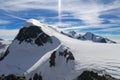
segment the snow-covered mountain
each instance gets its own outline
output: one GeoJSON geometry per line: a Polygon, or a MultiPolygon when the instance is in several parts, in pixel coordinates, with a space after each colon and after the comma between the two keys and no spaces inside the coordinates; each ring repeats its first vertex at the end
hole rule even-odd
{"type": "Polygon", "coordinates": [[[10,74],[23,75],[25,76],[27,80],[34,78],[37,76],[40,78],[42,77],[43,78],[39,80],[78,80],[80,79],[75,79],[84,72],[82,71],[93,71],[99,74],[108,74],[113,76],[117,78],[120,78],[120,57],[119,59],[120,53],[120,44],[106,44],[94,43],[87,41],[82,41],[68,37],[62,34],[58,31],[50,27],[51,26],[44,25],[38,21],[34,19],[29,19],[23,26],[14,40],[7,49],[5,55],[5,56],[1,62],[0,60],[0,75],[4,74],[6,75],[10,74]]]}
{"type": "Polygon", "coordinates": [[[20,30],[19,33],[14,40],[11,45],[10,45],[5,53],[4,59],[2,60],[0,64],[2,67],[2,71],[0,71],[0,72],[4,74],[8,74],[12,72],[13,73],[18,74],[23,73],[27,70],[33,65],[46,53],[56,48],[60,43],[60,42],[56,37],[48,35],[50,33],[44,32],[43,31],[41,25],[39,22],[33,19],[29,19],[31,20],[28,20],[20,30]],[[11,68],[10,70],[8,69],[11,68]]]}
{"type": "Polygon", "coordinates": [[[104,43],[116,43],[116,42],[106,38],[96,35],[90,32],[88,32],[83,35],[80,34],[74,31],[70,31],[70,32],[65,33],[67,32],[61,32],[61,33],[70,37],[75,38],[81,40],[87,40],[95,42],[104,43]]]}

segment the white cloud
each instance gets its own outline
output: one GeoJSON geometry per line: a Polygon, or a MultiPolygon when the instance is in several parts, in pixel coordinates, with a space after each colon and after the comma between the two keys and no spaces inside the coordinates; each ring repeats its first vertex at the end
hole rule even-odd
{"type": "Polygon", "coordinates": [[[116,24],[116,23],[120,25],[120,20],[118,19],[111,19],[109,20],[112,24],[116,24]]]}
{"type": "Polygon", "coordinates": [[[110,4],[102,4],[97,2],[97,0],[86,0],[89,2],[85,2],[85,0],[71,0],[71,5],[70,3],[66,1],[65,5],[62,6],[66,8],[63,8],[67,11],[69,11],[73,12],[74,17],[78,18],[84,21],[85,24],[91,25],[95,26],[94,25],[96,26],[97,25],[103,24],[102,23],[104,20],[105,19],[98,17],[102,14],[104,14],[104,12],[110,10],[118,8],[120,8],[119,4],[120,2],[120,1],[116,0],[110,4]],[[66,5],[67,4],[69,5],[66,5]]]}
{"type": "MultiPolygon", "coordinates": [[[[85,24],[94,26],[98,25],[102,25],[101,24],[104,20],[104,19],[99,17],[100,15],[105,13],[105,11],[111,10],[113,9],[120,8],[119,3],[120,5],[120,0],[115,0],[108,4],[103,4],[99,2],[102,0],[86,0],[88,1],[82,0],[62,0],[62,11],[66,11],[72,13],[73,16],[77,19],[83,20],[85,24]]],[[[1,0],[0,3],[1,3],[0,8],[7,11],[9,10],[10,11],[18,11],[32,9],[45,9],[56,10],[57,12],[58,8],[58,0],[49,0],[51,1],[45,0],[18,0],[20,1],[16,0],[5,0],[7,1],[1,0]]]]}
{"type": "Polygon", "coordinates": [[[10,30],[4,29],[0,29],[0,38],[6,39],[13,40],[16,35],[18,34],[19,30],[17,29],[10,30]]]}
{"type": "MultiPolygon", "coordinates": [[[[79,29],[77,30],[83,29],[92,28],[102,28],[101,32],[103,29],[110,29],[112,31],[119,30],[120,28],[110,28],[110,26],[120,26],[117,24],[102,24],[100,25],[92,26],[90,25],[78,26],[65,27],[64,26],[63,30],[68,30],[75,29],[73,30],[77,29],[75,30],[79,29]],[[97,26],[98,27],[96,27],[96,26],[97,26]]],[[[97,29],[96,32],[98,31],[97,29]]]]}
{"type": "Polygon", "coordinates": [[[114,33],[114,31],[120,31],[120,28],[106,28],[104,29],[95,31],[95,32],[100,31],[104,31],[114,33]]]}
{"type": "Polygon", "coordinates": [[[25,21],[28,19],[22,18],[14,15],[8,14],[4,14],[13,18],[14,18],[25,21]]]}
{"type": "Polygon", "coordinates": [[[9,0],[5,0],[7,1],[1,0],[0,3],[1,3],[0,8],[4,10],[15,11],[19,11],[31,9],[56,9],[57,11],[57,7],[54,6],[57,5],[57,1],[55,0],[47,1],[49,0],[11,0],[13,1],[9,0]]]}
{"type": "Polygon", "coordinates": [[[11,22],[6,20],[1,20],[0,18],[0,24],[7,24],[11,22]]]}

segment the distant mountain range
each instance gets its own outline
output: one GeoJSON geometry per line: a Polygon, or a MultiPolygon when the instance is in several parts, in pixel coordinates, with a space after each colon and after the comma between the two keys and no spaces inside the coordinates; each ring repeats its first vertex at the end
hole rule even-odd
{"type": "Polygon", "coordinates": [[[116,43],[116,42],[111,40],[107,38],[102,37],[94,34],[90,32],[88,32],[83,35],[80,34],[74,31],[64,32],[62,31],[61,33],[70,37],[80,40],[88,40],[93,42],[106,43],[116,43]]]}

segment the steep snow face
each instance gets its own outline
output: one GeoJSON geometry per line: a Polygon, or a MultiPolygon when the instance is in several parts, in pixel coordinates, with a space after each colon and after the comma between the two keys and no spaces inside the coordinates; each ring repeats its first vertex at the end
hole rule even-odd
{"type": "Polygon", "coordinates": [[[36,23],[38,24],[38,22],[32,19],[33,20],[28,20],[27,23],[30,22],[31,25],[28,24],[28,25],[23,25],[28,27],[25,27],[21,28],[18,34],[14,40],[8,48],[3,59],[0,63],[0,74],[23,74],[25,72],[32,66],[46,53],[54,49],[61,44],[59,40],[55,37],[53,36],[49,36],[49,34],[44,33],[44,31],[40,28],[44,26],[41,25],[36,25],[36,23]],[[27,26],[29,25],[29,27],[27,26]]]}

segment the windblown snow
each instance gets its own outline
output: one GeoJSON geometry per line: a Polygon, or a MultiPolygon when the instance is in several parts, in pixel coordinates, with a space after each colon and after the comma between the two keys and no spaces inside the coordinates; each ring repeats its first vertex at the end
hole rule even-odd
{"type": "MultiPolygon", "coordinates": [[[[27,76],[28,79],[32,77],[36,73],[40,74],[43,78],[43,80],[72,80],[74,79],[84,71],[87,70],[94,71],[100,74],[109,74],[117,78],[120,78],[120,57],[119,59],[120,53],[120,44],[108,44],[102,43],[104,44],[98,43],[96,43],[88,41],[82,41],[68,37],[62,34],[58,31],[57,31],[46,25],[42,25],[39,21],[33,19],[29,19],[24,25],[24,27],[35,26],[39,26],[42,30],[45,33],[50,36],[51,39],[52,37],[52,42],[54,43],[46,43],[42,46],[39,46],[33,43],[33,44],[28,43],[24,41],[20,44],[19,45],[19,41],[15,39],[9,47],[8,49],[9,51],[8,55],[0,62],[0,74],[9,74],[13,73],[19,75],[23,75],[27,76]]],[[[31,39],[34,41],[35,38],[31,39]]]]}

